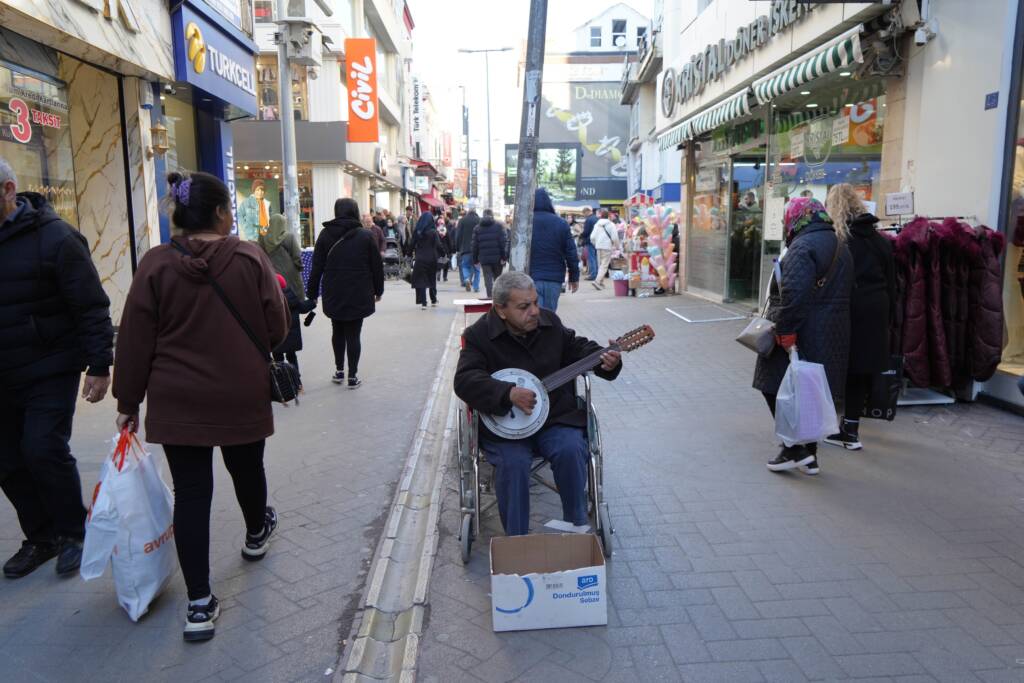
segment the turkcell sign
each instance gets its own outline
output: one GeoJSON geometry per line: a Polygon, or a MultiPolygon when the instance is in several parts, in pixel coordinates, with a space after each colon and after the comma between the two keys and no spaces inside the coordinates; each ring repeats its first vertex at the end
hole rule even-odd
{"type": "MultiPolygon", "coordinates": [[[[257,111],[254,45],[221,26],[230,26],[218,16],[206,17],[187,4],[182,4],[172,15],[172,28],[175,62],[175,79],[190,84],[210,97],[254,115],[257,111]]],[[[195,106],[203,106],[197,101],[195,106]]]]}

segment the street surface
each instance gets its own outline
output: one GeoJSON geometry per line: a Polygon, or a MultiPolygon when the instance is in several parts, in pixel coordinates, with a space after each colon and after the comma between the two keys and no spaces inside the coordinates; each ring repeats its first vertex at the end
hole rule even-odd
{"type": "MultiPolygon", "coordinates": [[[[0,580],[0,677],[5,683],[84,680],[95,681],[306,681],[331,680],[324,673],[337,666],[342,639],[347,638],[371,558],[429,388],[452,321],[452,305],[422,312],[413,306],[414,294],[405,282],[391,282],[376,314],[365,323],[360,376],[365,384],[354,392],[331,383],[330,323],[320,312],[311,328],[303,328],[305,347],[299,357],[306,392],[299,407],[275,408],[276,433],[268,442],[266,461],[271,504],[276,505],[281,521],[265,561],[250,564],[239,557],[244,529],[229,478],[218,455],[215,459],[215,494],[211,526],[211,584],[223,607],[215,639],[199,646],[182,642],[186,597],[180,571],[140,623],[134,625],[117,604],[112,580],[57,579],[53,560],[22,580],[0,580]]],[[[115,403],[109,398],[96,407],[80,401],[71,448],[79,461],[85,495],[90,496],[114,431],[115,403]]],[[[22,540],[13,510],[5,498],[0,503],[0,559],[16,552],[22,540]]]]}
{"type": "MultiPolygon", "coordinates": [[[[439,549],[431,583],[429,621],[421,645],[418,679],[427,683],[466,681],[765,681],[844,680],[899,681],[1023,681],[1024,670],[1024,419],[983,405],[904,409],[894,423],[867,421],[861,427],[865,450],[849,454],[825,444],[820,448],[821,475],[771,474],[764,465],[776,452],[772,423],[762,397],[750,388],[754,356],[733,341],[744,321],[689,324],[665,312],[666,305],[690,319],[726,317],[724,311],[689,297],[615,299],[586,285],[581,295],[562,298],[559,314],[576,331],[602,342],[644,322],[654,325],[657,340],[625,358],[626,367],[616,383],[594,382],[605,447],[605,486],[615,533],[615,556],[608,562],[609,626],[496,634],[491,631],[487,539],[501,529],[493,511],[467,568],[459,560],[457,483],[449,469],[439,549]]],[[[532,500],[533,531],[560,514],[556,494],[535,485],[532,500]]]]}

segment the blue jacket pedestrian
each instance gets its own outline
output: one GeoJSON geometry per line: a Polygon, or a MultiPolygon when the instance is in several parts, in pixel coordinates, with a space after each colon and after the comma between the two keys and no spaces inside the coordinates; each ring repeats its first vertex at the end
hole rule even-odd
{"type": "Polygon", "coordinates": [[[557,310],[558,299],[568,270],[568,280],[573,291],[577,288],[580,275],[577,249],[567,222],[556,215],[552,200],[544,188],[536,189],[531,246],[530,275],[534,280],[538,294],[539,306],[553,311],[557,310]]]}

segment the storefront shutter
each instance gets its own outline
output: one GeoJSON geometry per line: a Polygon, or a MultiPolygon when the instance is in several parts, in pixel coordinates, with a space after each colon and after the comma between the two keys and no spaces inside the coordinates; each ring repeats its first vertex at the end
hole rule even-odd
{"type": "Polygon", "coordinates": [[[763,105],[782,95],[824,75],[864,61],[860,43],[860,34],[863,30],[863,25],[859,25],[827,44],[793,61],[772,73],[754,82],[752,88],[758,104],[763,105]]]}

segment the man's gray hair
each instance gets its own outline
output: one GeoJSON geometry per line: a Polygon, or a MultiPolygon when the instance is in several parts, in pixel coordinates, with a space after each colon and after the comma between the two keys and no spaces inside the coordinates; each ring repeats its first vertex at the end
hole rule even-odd
{"type": "Polygon", "coordinates": [[[493,285],[492,300],[495,305],[503,306],[508,304],[512,290],[525,291],[536,288],[533,279],[526,273],[519,271],[509,271],[499,276],[495,281],[493,285]]]}
{"type": "Polygon", "coordinates": [[[8,162],[4,158],[0,157],[0,185],[9,181],[15,183],[17,186],[17,179],[14,171],[8,162]]]}

